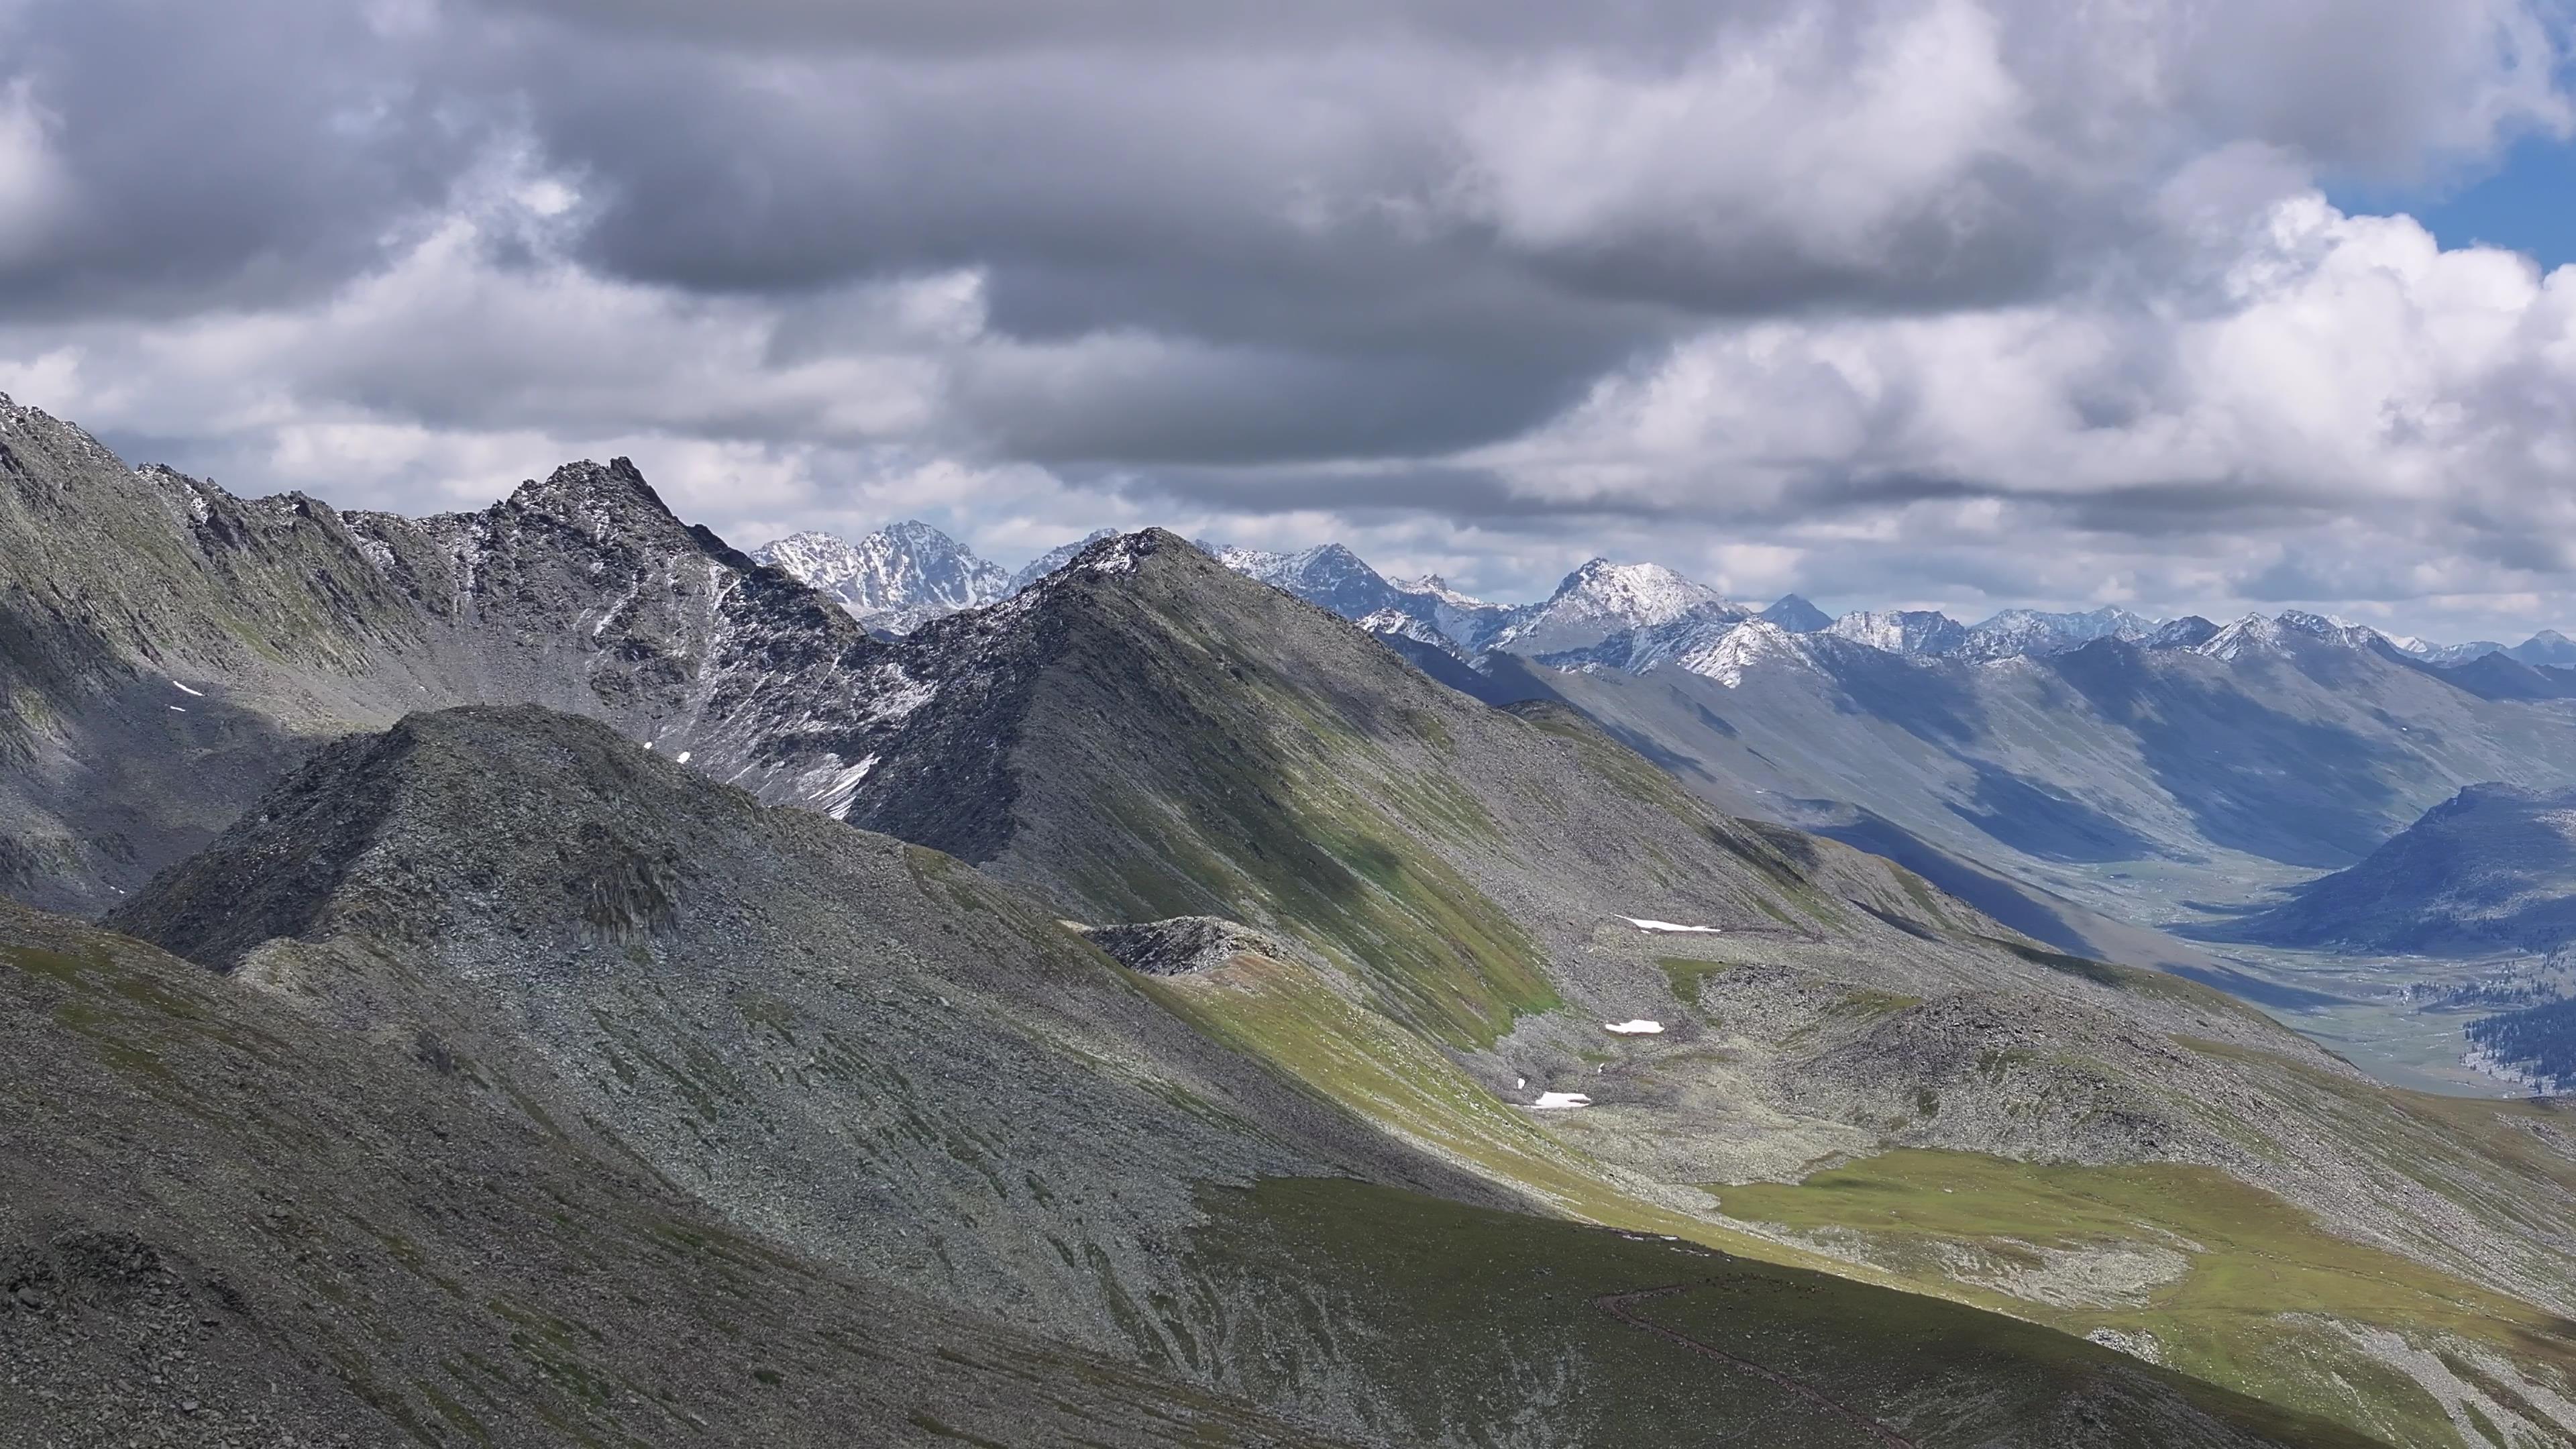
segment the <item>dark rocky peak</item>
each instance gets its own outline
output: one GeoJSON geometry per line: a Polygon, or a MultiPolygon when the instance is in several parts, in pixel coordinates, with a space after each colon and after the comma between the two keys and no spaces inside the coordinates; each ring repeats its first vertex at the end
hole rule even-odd
{"type": "Polygon", "coordinates": [[[1117,536],[1118,530],[1104,528],[1093,531],[1080,540],[1047,551],[1013,574],[1006,587],[1006,594],[1015,594],[1062,568],[1086,548],[1104,539],[1117,536]]]}
{"type": "Polygon", "coordinates": [[[2189,615],[2166,622],[2156,629],[2146,640],[2148,647],[2159,649],[2195,649],[2207,643],[2219,634],[2220,626],[2202,616],[2189,615]]]}
{"type": "Polygon", "coordinates": [[[620,456],[603,465],[588,459],[563,465],[542,481],[525,481],[492,511],[496,513],[538,516],[578,527],[596,540],[636,530],[681,531],[685,528],[629,459],[620,456]]]}
{"type": "Polygon", "coordinates": [[[678,846],[703,834],[709,817],[742,817],[751,803],[634,744],[603,723],[528,705],[463,707],[409,715],[381,734],[354,735],[326,747],[267,792],[208,848],[158,876],[110,917],[110,925],[215,969],[231,970],[271,938],[317,939],[355,930],[393,941],[422,941],[464,928],[522,937],[574,901],[581,923],[602,936],[648,935],[672,921],[692,867],[678,846]]]}
{"type": "Polygon", "coordinates": [[[1783,596],[1756,617],[1794,633],[1815,633],[1829,628],[1834,619],[1802,596],[1793,593],[1783,596]]]}
{"type": "Polygon", "coordinates": [[[51,457],[57,462],[110,463],[123,467],[110,450],[86,430],[35,407],[17,403],[8,395],[0,392],[0,472],[19,473],[29,471],[13,466],[12,453],[21,448],[51,457]]]}

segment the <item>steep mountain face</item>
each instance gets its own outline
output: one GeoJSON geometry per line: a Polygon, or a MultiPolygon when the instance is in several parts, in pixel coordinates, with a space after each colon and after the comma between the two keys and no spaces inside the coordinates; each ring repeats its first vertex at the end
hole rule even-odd
{"type": "MultiPolygon", "coordinates": [[[[91,1052],[134,1073],[168,1034],[202,1036],[260,1131],[288,1140],[299,1119],[266,1103],[267,1054],[319,1032],[373,1064],[359,1082],[323,1067],[283,1100],[345,1102],[329,1126],[354,1158],[377,1140],[348,1122],[377,1101],[430,1146],[420,1178],[488,1164],[495,1133],[551,1155],[528,1190],[501,1159],[464,1230],[383,1203],[382,1174],[343,1168],[319,1202],[289,1195],[294,1269],[259,1280],[258,1312],[288,1319],[291,1299],[349,1305],[324,1321],[405,1349],[373,1388],[383,1413],[514,1407],[480,1379],[431,1369],[440,1355],[481,1355],[547,1384],[649,1382],[654,1334],[589,1335],[550,1275],[510,1275],[573,1235],[600,1253],[638,1216],[649,1247],[617,1265],[639,1276],[706,1252],[719,1291],[750,1297],[767,1277],[797,1275],[794,1293],[727,1309],[720,1338],[784,1384],[801,1384],[816,1351],[840,1349],[839,1395],[892,1400],[930,1435],[1070,1436],[1044,1417],[1121,1413],[1199,1443],[1276,1443],[1287,1436],[1253,1410],[1178,1389],[1159,1373],[1182,1374],[1371,1443],[1612,1444],[1675,1422],[1778,1442],[1853,1443],[1853,1419],[1922,1444],[2056,1445],[2075,1423],[2144,1443],[2356,1444],[2349,1435],[2045,1330],[1790,1268],[1472,1206],[1510,1180],[1486,1162],[1425,1151],[1422,1135],[1369,1126],[1191,1029],[1222,1000],[1316,966],[1286,940],[1206,919],[1093,933],[1143,968],[1125,973],[1076,930],[948,859],[700,780],[590,722],[514,708],[426,714],[324,751],[224,838],[123,911],[117,921],[228,969],[180,996],[39,954],[10,962],[118,1005],[57,1014],[91,1052]],[[523,1213],[542,1220],[472,1275],[508,1284],[489,1311],[447,1307],[424,1342],[410,1305],[523,1213]],[[947,1308],[878,1287],[866,1332],[839,1327],[829,1290],[850,1275],[930,1290],[947,1308]],[[1143,1371],[1023,1340],[960,1306],[1145,1358],[1143,1371]],[[1555,1363],[1563,1392],[1540,1399],[1495,1390],[1520,1362],[1555,1363]],[[632,1173],[660,1186],[599,1224],[578,1210],[632,1173]],[[991,1406],[987,1364],[1010,1366],[1027,1417],[1014,1424],[991,1406]],[[909,1339],[891,1372],[848,1350],[909,1339]],[[548,1330],[489,1343],[533,1312],[548,1330]],[[345,1233],[356,1252],[308,1251],[345,1233]],[[948,1387],[961,1412],[918,1396],[948,1387]],[[1445,1198],[1390,1189],[1408,1177],[1445,1198]]],[[[1544,1159],[1612,1222],[1688,1224],[1561,1147],[1544,1159]]],[[[648,1444],[671,1437],[650,1419],[709,1391],[684,1378],[687,1394],[608,1395],[588,1412],[648,1444]]],[[[1534,1155],[1546,1142],[1501,1107],[1488,1131],[1534,1155]]],[[[131,944],[115,947],[117,973],[176,969],[131,944]]],[[[202,1219],[163,1222],[163,1241],[201,1252],[202,1219]]],[[[761,1406],[771,1382],[753,1374],[734,1394],[761,1406]]]]}
{"type": "Polygon", "coordinates": [[[2193,649],[2205,644],[2219,633],[2219,625],[2198,615],[2189,615],[2162,624],[2145,640],[2148,647],[2158,649],[2193,649]]]}
{"type": "Polygon", "coordinates": [[[597,717],[703,769],[756,777],[780,798],[825,795],[851,762],[762,753],[791,726],[848,717],[856,679],[881,665],[882,647],[830,600],[674,518],[629,463],[570,465],[479,513],[420,519],[338,511],[304,496],[246,501],[164,469],[130,470],[83,432],[30,409],[0,406],[0,754],[0,884],[27,902],[81,911],[105,909],[161,867],[200,846],[318,742],[431,705],[522,700],[597,717]]]}
{"type": "Polygon", "coordinates": [[[364,1007],[254,986],[81,923],[0,903],[0,1355],[0,1440],[14,1445],[175,1444],[845,1445],[943,1442],[1315,1446],[1324,1438],[1129,1360],[1084,1352],[927,1299],[745,1230],[639,1162],[628,1142],[567,1111],[514,1036],[479,1054],[456,1018],[424,1009],[436,986],[379,975],[364,1007]]]}
{"type": "Polygon", "coordinates": [[[751,554],[756,562],[778,568],[843,605],[866,627],[888,634],[907,633],[932,617],[993,602],[1009,593],[1013,580],[1003,569],[979,558],[944,533],[918,521],[905,521],[877,530],[854,543],[820,532],[803,532],[765,545],[751,554]]]}
{"type": "Polygon", "coordinates": [[[1966,628],[1938,611],[1855,612],[1838,618],[1827,631],[1836,637],[1893,654],[1926,657],[1943,657],[1959,653],[1969,641],[1966,628]]]}
{"type": "Polygon", "coordinates": [[[2490,783],[2471,786],[2432,809],[2353,866],[2292,888],[2287,903],[2206,930],[2214,938],[2308,947],[2393,953],[2482,954],[2508,948],[2546,953],[2576,938],[2576,790],[2542,790],[2490,783]]]}
{"type": "Polygon", "coordinates": [[[1669,627],[1686,621],[1741,620],[1749,613],[1711,589],[1657,564],[1615,564],[1596,557],[1569,574],[1548,599],[1536,605],[1492,639],[1492,647],[1531,657],[1593,647],[1621,633],[1669,627]]]}
{"type": "Polygon", "coordinates": [[[1398,592],[1408,596],[1408,609],[1444,635],[1470,651],[1485,649],[1499,633],[1511,626],[1527,610],[1480,599],[1454,589],[1439,575],[1426,575],[1415,579],[1391,581],[1398,592]]]}
{"type": "Polygon", "coordinates": [[[1834,619],[1800,595],[1790,594],[1783,597],[1757,615],[1757,619],[1793,633],[1809,633],[1822,631],[1830,627],[1834,619]]]}

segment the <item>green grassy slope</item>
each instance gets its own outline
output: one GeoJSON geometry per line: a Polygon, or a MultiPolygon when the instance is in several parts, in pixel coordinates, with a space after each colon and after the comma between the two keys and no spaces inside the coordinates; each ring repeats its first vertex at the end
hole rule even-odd
{"type": "MultiPolygon", "coordinates": [[[[1212,1278],[1259,1286],[1293,1284],[1298,1307],[1333,1324],[1330,1352],[1363,1365],[1386,1393],[1373,1407],[1374,1427],[1398,1443],[1463,1423],[1485,1426],[1479,1441],[1499,1445],[1620,1445],[1663,1442],[1760,1445],[1768,1449],[1919,1444],[2186,1446],[2257,1442],[2357,1449],[2374,1441],[2337,1426],[2274,1408],[2032,1324],[1644,1234],[1545,1222],[1347,1182],[1277,1181],[1208,1196],[1213,1219],[1193,1248],[1212,1278]]],[[[1274,1313],[1234,1325],[1238,1363],[1276,1362],[1244,1347],[1305,1348],[1274,1313]]]]}

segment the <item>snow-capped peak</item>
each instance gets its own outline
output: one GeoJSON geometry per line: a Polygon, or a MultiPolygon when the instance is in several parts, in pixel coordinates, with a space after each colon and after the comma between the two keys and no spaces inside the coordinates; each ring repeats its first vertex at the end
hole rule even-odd
{"type": "Polygon", "coordinates": [[[1200,547],[1223,565],[1348,618],[1358,619],[1384,608],[1400,606],[1399,591],[1347,547],[1333,542],[1290,554],[1233,547],[1214,547],[1201,543],[1200,547]]]}
{"type": "Polygon", "coordinates": [[[1961,651],[1976,658],[2039,657],[2062,653],[2101,638],[2144,640],[2153,636],[2160,624],[2119,608],[2107,606],[2086,612],[2047,612],[2028,609],[2007,609],[1970,628],[1961,651]]]}
{"type": "Polygon", "coordinates": [[[2222,629],[2197,648],[2199,653],[2230,662],[2253,652],[2277,652],[2287,647],[2292,637],[2303,637],[2346,648],[2368,648],[2384,638],[2367,626],[2302,610],[2287,610],[2272,619],[2253,612],[2222,629]]]}
{"type": "Polygon", "coordinates": [[[1494,645],[1527,654],[1587,647],[1621,631],[1657,628],[1691,618],[1732,621],[1746,617],[1748,612],[1726,600],[1720,593],[1659,564],[1619,564],[1596,557],[1569,574],[1548,600],[1532,608],[1495,637],[1494,645]]]}
{"type": "Polygon", "coordinates": [[[1757,619],[1737,624],[1710,641],[1671,658],[1669,666],[1707,677],[1730,689],[1740,687],[1748,671],[1767,663],[1811,665],[1800,635],[1771,622],[1757,619]]]}
{"type": "Polygon", "coordinates": [[[1041,579],[1061,569],[1092,544],[1104,539],[1117,536],[1117,530],[1102,528],[1093,531],[1079,540],[1058,546],[1037,557],[1011,577],[1004,590],[1007,595],[1016,595],[1041,579]]]}
{"type": "Polygon", "coordinates": [[[1823,633],[1896,654],[1933,657],[1957,654],[1968,641],[1967,629],[1939,611],[1912,610],[1904,611],[1858,611],[1843,615],[1823,633]]]}
{"type": "Polygon", "coordinates": [[[1449,606],[1465,609],[1480,609],[1498,607],[1490,602],[1453,589],[1440,574],[1427,574],[1413,579],[1389,579],[1390,585],[1399,592],[1427,596],[1449,606]]]}
{"type": "Polygon", "coordinates": [[[1007,594],[1011,579],[1002,569],[980,558],[937,529],[914,520],[882,527],[854,543],[820,531],[801,532],[763,546],[752,554],[757,562],[773,565],[837,600],[864,624],[902,634],[937,616],[994,602],[1007,594]]]}
{"type": "Polygon", "coordinates": [[[1664,566],[1651,563],[1619,564],[1597,557],[1585,563],[1566,578],[1541,610],[1565,617],[1612,618],[1635,627],[1666,623],[1705,608],[1733,608],[1723,595],[1664,566]]]}
{"type": "Polygon", "coordinates": [[[1355,621],[1358,627],[1381,638],[1401,638],[1435,648],[1464,662],[1468,657],[1457,643],[1420,617],[1399,608],[1390,607],[1378,610],[1355,621]]]}
{"type": "Polygon", "coordinates": [[[2250,613],[2224,627],[2197,648],[2198,653],[2223,660],[2233,661],[2252,651],[2277,646],[2283,634],[2276,622],[2257,613],[2250,613]]]}

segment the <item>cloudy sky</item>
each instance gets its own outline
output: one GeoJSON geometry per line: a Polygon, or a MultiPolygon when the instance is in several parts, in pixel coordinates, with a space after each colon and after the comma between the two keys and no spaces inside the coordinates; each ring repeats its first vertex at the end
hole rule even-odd
{"type": "Polygon", "coordinates": [[[1095,0],[0,0],[0,390],[90,426],[134,461],[167,461],[233,486],[420,512],[482,504],[567,457],[631,454],[682,512],[747,545],[788,530],[924,517],[1009,563],[1096,526],[1150,523],[1272,548],[1343,538],[1392,572],[1434,568],[1495,596],[1527,597],[1590,552],[1664,561],[1754,600],[1797,588],[1832,606],[2122,603],[2163,612],[2310,605],[2444,638],[2576,625],[2576,20],[2561,0],[1095,0]]]}

